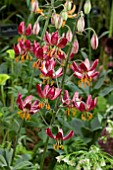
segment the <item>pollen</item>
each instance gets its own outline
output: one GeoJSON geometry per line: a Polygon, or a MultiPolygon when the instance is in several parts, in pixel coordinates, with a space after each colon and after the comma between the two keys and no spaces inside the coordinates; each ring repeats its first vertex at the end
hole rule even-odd
{"type": "Polygon", "coordinates": [[[40,101],[39,106],[41,108],[45,107],[44,106],[44,103],[41,103],[40,101]]]}
{"type": "Polygon", "coordinates": [[[50,110],[50,105],[48,104],[46,104],[46,110],[50,110]]]}
{"type": "Polygon", "coordinates": [[[60,150],[58,149],[63,150],[64,150],[64,146],[62,145],[54,144],[53,147],[54,150],[60,150]]]}
{"type": "Polygon", "coordinates": [[[85,115],[83,114],[82,113],[81,118],[84,122],[86,119],[85,115]]]}
{"type": "Polygon", "coordinates": [[[81,79],[78,83],[78,86],[81,87],[82,87],[82,83],[84,86],[85,89],[87,84],[89,87],[92,81],[92,77],[89,78],[86,76],[82,78],[81,79]]]}
{"type": "Polygon", "coordinates": [[[28,112],[24,112],[20,111],[18,113],[22,119],[23,121],[23,119],[30,120],[31,117],[29,113],[28,112]]]}

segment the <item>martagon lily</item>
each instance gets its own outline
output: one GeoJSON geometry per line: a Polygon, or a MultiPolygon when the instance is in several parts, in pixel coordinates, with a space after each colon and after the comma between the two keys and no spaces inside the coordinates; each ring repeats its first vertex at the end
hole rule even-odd
{"type": "Polygon", "coordinates": [[[20,118],[28,120],[30,119],[30,115],[37,113],[40,109],[39,104],[38,106],[39,102],[38,100],[34,101],[34,103],[32,103],[33,97],[32,95],[28,96],[23,100],[22,99],[22,94],[19,93],[17,98],[16,102],[18,106],[18,108],[21,110],[17,113],[22,117],[20,118]]]}
{"type": "Polygon", "coordinates": [[[44,77],[49,78],[55,78],[59,77],[63,74],[62,69],[63,68],[59,68],[56,72],[54,69],[55,65],[56,65],[56,61],[52,58],[52,59],[47,61],[43,61],[42,66],[41,68],[40,66],[40,70],[44,77]]]}
{"type": "Polygon", "coordinates": [[[55,150],[60,149],[64,149],[64,145],[63,147],[62,142],[71,138],[74,134],[75,133],[71,130],[66,137],[65,135],[64,137],[63,130],[61,128],[59,129],[57,134],[56,135],[56,136],[52,134],[54,133],[52,133],[50,128],[47,128],[46,130],[46,134],[51,138],[55,140],[56,140],[56,144],[53,145],[53,147],[55,150]]]}
{"type": "Polygon", "coordinates": [[[90,63],[88,58],[86,58],[84,62],[80,63],[79,65],[75,62],[73,62],[72,66],[71,64],[71,68],[74,72],[74,76],[78,77],[79,79],[80,77],[79,85],[80,87],[83,82],[85,88],[86,84],[89,86],[90,86],[90,84],[93,78],[99,74],[100,73],[95,70],[97,65],[99,61],[97,58],[93,63],[91,67],[90,64],[90,63]]]}
{"type": "Polygon", "coordinates": [[[37,84],[37,92],[39,97],[45,99],[45,104],[43,103],[44,104],[41,103],[39,104],[41,108],[42,107],[45,105],[47,110],[51,109],[50,108],[50,106],[48,102],[48,98],[50,100],[54,100],[58,97],[59,97],[62,91],[62,89],[56,88],[54,86],[50,87],[49,85],[45,85],[43,91],[41,85],[42,84],[37,84]]]}

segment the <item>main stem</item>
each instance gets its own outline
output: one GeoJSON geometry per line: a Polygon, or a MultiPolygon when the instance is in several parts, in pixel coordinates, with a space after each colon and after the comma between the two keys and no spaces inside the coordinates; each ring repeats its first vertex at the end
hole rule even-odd
{"type": "Polygon", "coordinates": [[[113,31],[113,0],[112,2],[111,13],[110,18],[110,22],[109,33],[109,37],[112,37],[113,31]]]}
{"type": "Polygon", "coordinates": [[[3,84],[2,86],[1,84],[1,94],[4,107],[6,106],[5,101],[4,88],[3,84]]]}
{"type": "MultiPolygon", "coordinates": [[[[91,30],[89,29],[88,32],[88,45],[89,57],[90,61],[91,59],[91,45],[90,41],[91,37],[91,30]]],[[[87,18],[87,22],[88,28],[91,28],[90,27],[90,18],[88,13],[87,18]]]]}
{"type": "MultiPolygon", "coordinates": [[[[71,42],[70,45],[68,52],[68,53],[65,64],[63,75],[60,88],[63,88],[66,74],[67,69],[70,56],[72,48],[74,42],[75,34],[75,28],[76,28],[74,24],[73,35],[73,37],[71,42]]],[[[40,169],[41,170],[43,170],[44,162],[47,148],[49,140],[49,139],[48,135],[45,143],[44,150],[44,151],[41,162],[40,169]]],[[[51,127],[53,123],[57,113],[58,113],[59,109],[58,108],[59,98],[57,98],[53,113],[52,119],[51,120],[50,125],[51,127]]]]}

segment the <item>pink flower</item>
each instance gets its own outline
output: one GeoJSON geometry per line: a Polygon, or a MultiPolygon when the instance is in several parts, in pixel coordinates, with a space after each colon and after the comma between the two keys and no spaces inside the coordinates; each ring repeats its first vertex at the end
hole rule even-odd
{"type": "Polygon", "coordinates": [[[25,120],[30,119],[30,114],[34,114],[38,112],[40,108],[38,105],[39,101],[38,103],[38,100],[34,101],[34,103],[32,103],[33,96],[32,95],[28,96],[23,100],[22,99],[22,94],[19,93],[18,96],[17,100],[16,101],[16,102],[18,106],[18,107],[21,111],[18,112],[18,113],[21,117],[22,119],[26,118],[27,119],[25,120]]]}
{"type": "Polygon", "coordinates": [[[48,45],[52,45],[56,46],[60,48],[64,48],[66,46],[67,42],[67,38],[63,36],[60,38],[58,34],[58,31],[57,31],[53,33],[52,34],[52,35],[46,31],[46,33],[44,37],[44,39],[48,45]]]}
{"type": "Polygon", "coordinates": [[[37,92],[39,96],[40,97],[46,99],[55,100],[61,93],[62,89],[56,88],[54,86],[50,87],[49,85],[45,85],[44,89],[42,91],[41,86],[41,84],[38,84],[37,87],[37,92]]]}
{"type": "Polygon", "coordinates": [[[98,46],[98,38],[96,34],[93,34],[91,40],[91,45],[92,49],[96,50],[98,46]]]}
{"type": "Polygon", "coordinates": [[[46,130],[46,134],[51,138],[55,140],[56,140],[56,144],[54,145],[53,146],[54,149],[63,149],[64,148],[62,144],[62,141],[70,139],[74,134],[75,133],[71,130],[67,136],[64,136],[63,134],[63,130],[60,128],[57,134],[55,135],[57,136],[53,135],[53,134],[50,129],[51,128],[47,128],[46,130]]]}
{"type": "Polygon", "coordinates": [[[78,98],[75,102],[73,102],[74,105],[79,111],[84,112],[88,112],[94,109],[97,103],[97,99],[96,97],[93,101],[92,98],[92,96],[90,95],[88,95],[86,102],[86,103],[80,99],[79,100],[79,95],[78,98]]]}
{"type": "Polygon", "coordinates": [[[73,41],[72,40],[73,34],[72,36],[72,31],[70,30],[68,30],[66,34],[66,37],[69,42],[73,41]]]}
{"type": "Polygon", "coordinates": [[[30,23],[26,29],[25,24],[23,21],[19,24],[18,29],[18,33],[22,35],[30,36],[32,32],[32,25],[30,23]]]}
{"type": "Polygon", "coordinates": [[[73,102],[78,99],[78,92],[75,92],[73,98],[71,100],[70,98],[68,90],[65,90],[64,93],[64,98],[62,98],[62,102],[64,106],[71,108],[73,108],[74,107],[73,102]]]}
{"type": "Polygon", "coordinates": [[[38,7],[39,9],[38,1],[36,0],[32,0],[31,3],[31,11],[33,12],[37,12],[38,7]]]}
{"type": "Polygon", "coordinates": [[[77,65],[76,61],[75,63],[74,61],[71,67],[71,68],[74,72],[74,75],[79,78],[81,79],[79,83],[81,83],[79,84],[80,86],[82,82],[83,83],[85,84],[83,85],[88,84],[90,87],[90,82],[91,82],[93,77],[97,76],[99,73],[96,71],[95,70],[97,65],[99,61],[97,58],[93,63],[91,67],[90,65],[90,63],[87,57],[84,62],[83,62],[78,65],[77,65]]]}
{"type": "Polygon", "coordinates": [[[60,68],[55,72],[54,68],[56,64],[55,60],[52,58],[51,60],[45,61],[42,63],[42,67],[40,69],[41,73],[46,77],[54,78],[59,77],[63,74],[62,69],[63,68],[60,68]]]}

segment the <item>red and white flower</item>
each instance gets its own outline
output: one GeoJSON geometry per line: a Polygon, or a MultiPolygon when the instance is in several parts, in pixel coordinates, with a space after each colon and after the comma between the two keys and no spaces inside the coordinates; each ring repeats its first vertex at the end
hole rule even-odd
{"type": "Polygon", "coordinates": [[[47,128],[46,130],[46,134],[51,138],[55,140],[56,140],[56,144],[54,145],[53,146],[54,149],[63,149],[64,148],[62,144],[62,140],[63,141],[67,140],[73,137],[74,133],[72,130],[69,132],[67,136],[64,136],[63,131],[61,128],[59,129],[57,134],[56,135],[56,136],[52,133],[50,128],[47,128]]]}

